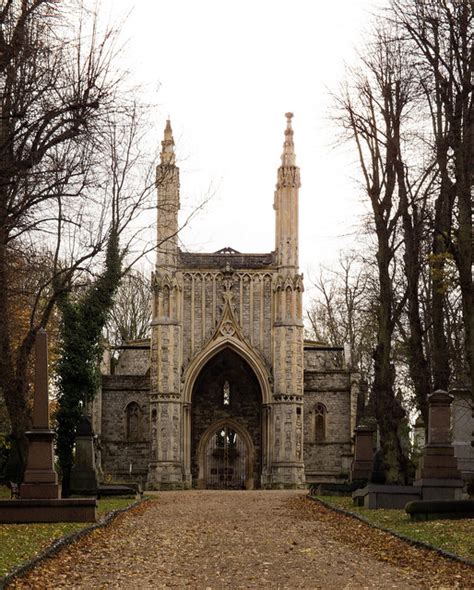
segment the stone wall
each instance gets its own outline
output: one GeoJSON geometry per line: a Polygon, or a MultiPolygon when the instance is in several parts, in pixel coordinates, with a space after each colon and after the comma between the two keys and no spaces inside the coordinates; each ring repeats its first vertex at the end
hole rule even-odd
{"type": "Polygon", "coordinates": [[[344,352],[342,348],[317,347],[305,347],[305,367],[304,378],[305,382],[304,407],[304,459],[306,478],[307,483],[318,481],[335,481],[347,478],[349,462],[351,451],[351,373],[343,368],[344,360],[344,352]],[[316,404],[322,404],[325,409],[325,435],[324,440],[316,440],[316,404]]]}
{"type": "Polygon", "coordinates": [[[474,434],[474,406],[471,394],[468,389],[460,389],[452,391],[454,398],[451,409],[452,440],[457,460],[458,468],[460,470],[465,481],[470,481],[474,480],[474,448],[473,444],[474,434]]]}
{"type": "Polygon", "coordinates": [[[146,477],[150,456],[149,409],[149,397],[150,385],[148,376],[124,375],[103,375],[102,380],[101,403],[101,432],[100,436],[101,454],[101,465],[104,476],[110,475],[115,479],[134,479],[138,476],[146,477]],[[134,436],[134,440],[129,439],[127,431],[127,408],[132,402],[139,405],[139,419],[138,436],[134,436]],[[130,474],[130,464],[132,473],[130,474]]]}
{"type": "Polygon", "coordinates": [[[150,339],[145,340],[129,342],[119,349],[119,356],[115,365],[114,374],[119,375],[144,375],[150,370],[150,339]]]}
{"type": "Polygon", "coordinates": [[[183,357],[184,367],[200,351],[212,336],[220,320],[224,306],[223,295],[224,289],[231,285],[233,311],[245,338],[266,360],[269,365],[272,361],[271,337],[272,329],[272,269],[257,271],[246,271],[242,268],[231,272],[199,271],[183,269],[182,317],[183,321],[183,357]]]}

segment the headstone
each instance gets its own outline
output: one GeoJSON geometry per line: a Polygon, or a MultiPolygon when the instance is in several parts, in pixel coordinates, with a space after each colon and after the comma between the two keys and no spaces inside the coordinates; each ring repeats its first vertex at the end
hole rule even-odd
{"type": "Polygon", "coordinates": [[[454,452],[454,448],[451,442],[451,406],[454,396],[442,390],[437,390],[428,397],[429,409],[428,442],[424,448],[421,456],[414,484],[423,488],[423,500],[454,499],[461,499],[463,483],[454,452]]]}
{"type": "Polygon", "coordinates": [[[94,436],[90,421],[85,415],[77,427],[75,441],[75,451],[74,464],[71,473],[70,484],[71,492],[84,495],[97,495],[98,489],[98,485],[95,461],[94,436]]]}
{"type": "Polygon", "coordinates": [[[374,448],[374,434],[375,430],[374,425],[366,423],[368,424],[362,424],[356,427],[354,433],[355,438],[354,443],[354,458],[351,469],[351,481],[368,480],[372,471],[373,466],[374,448]]]}
{"type": "Polygon", "coordinates": [[[54,433],[49,426],[48,372],[48,348],[46,331],[41,329],[37,332],[35,347],[36,358],[35,363],[35,390],[33,412],[32,430],[26,433],[28,440],[28,457],[23,482],[20,488],[20,497],[26,499],[55,499],[59,498],[59,488],[57,474],[54,469],[53,447],[54,433]]]}
{"type": "Polygon", "coordinates": [[[416,452],[422,449],[426,444],[426,430],[424,422],[421,416],[419,416],[416,421],[414,427],[414,448],[416,452]]]}

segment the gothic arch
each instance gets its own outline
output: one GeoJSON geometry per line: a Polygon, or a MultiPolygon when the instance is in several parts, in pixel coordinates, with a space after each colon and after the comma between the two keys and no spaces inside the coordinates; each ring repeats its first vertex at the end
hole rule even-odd
{"type": "Polygon", "coordinates": [[[206,450],[211,437],[220,429],[226,427],[232,428],[243,440],[247,447],[246,474],[246,481],[245,485],[246,489],[253,489],[254,485],[253,476],[253,470],[255,451],[254,445],[248,430],[236,421],[230,418],[223,418],[215,422],[209,426],[201,438],[198,445],[197,453],[199,468],[199,474],[197,483],[197,487],[202,489],[206,487],[206,463],[207,459],[206,454],[206,450]]]}
{"type": "Polygon", "coordinates": [[[184,376],[183,399],[184,403],[191,404],[193,390],[196,380],[204,366],[217,354],[227,348],[238,354],[250,367],[254,372],[259,384],[261,392],[263,405],[271,402],[271,390],[269,374],[263,362],[256,353],[241,341],[231,337],[227,337],[213,341],[206,348],[193,358],[186,371],[184,376]]]}

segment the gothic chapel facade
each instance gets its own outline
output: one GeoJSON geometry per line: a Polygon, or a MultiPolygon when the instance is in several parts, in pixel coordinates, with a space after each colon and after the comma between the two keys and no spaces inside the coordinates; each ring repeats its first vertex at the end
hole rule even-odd
{"type": "Polygon", "coordinates": [[[288,113],[281,164],[278,170],[274,204],[276,219],[275,251],[267,253],[241,253],[227,247],[214,253],[191,253],[180,250],[177,239],[179,203],[179,170],[175,162],[174,142],[170,122],[166,124],[160,162],[157,168],[158,212],[157,230],[158,250],[152,281],[152,321],[150,341],[134,341],[124,345],[113,374],[104,371],[101,390],[94,403],[93,425],[100,442],[102,472],[124,480],[142,477],[149,489],[210,488],[229,488],[233,489],[301,487],[314,481],[341,481],[347,478],[351,459],[351,436],[355,425],[359,375],[353,372],[343,349],[305,341],[302,314],[303,279],[298,266],[298,198],[301,170],[296,166],[291,113],[288,113]]]}

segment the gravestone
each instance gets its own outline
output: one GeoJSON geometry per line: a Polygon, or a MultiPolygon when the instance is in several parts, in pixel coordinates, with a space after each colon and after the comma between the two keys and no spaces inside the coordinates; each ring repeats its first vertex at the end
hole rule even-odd
{"type": "Polygon", "coordinates": [[[48,362],[47,335],[45,330],[39,330],[35,344],[35,390],[33,411],[32,430],[25,433],[28,439],[28,458],[23,482],[20,487],[20,497],[24,499],[41,498],[48,499],[59,498],[59,491],[58,476],[54,469],[53,443],[54,433],[49,426],[48,374],[48,362]]]}
{"type": "Polygon", "coordinates": [[[374,449],[374,441],[373,441],[375,429],[374,425],[368,423],[359,425],[355,429],[354,454],[354,459],[351,468],[351,481],[368,480],[372,472],[373,467],[374,449]]]}
{"type": "Polygon", "coordinates": [[[73,493],[84,495],[97,495],[98,489],[98,485],[95,461],[94,436],[90,421],[85,415],[81,420],[76,431],[74,464],[71,471],[70,488],[73,493]]]}
{"type": "Polygon", "coordinates": [[[442,390],[437,390],[428,397],[429,408],[428,441],[423,450],[417,471],[415,485],[423,488],[422,500],[461,499],[463,483],[454,452],[454,448],[451,441],[451,405],[455,396],[442,390]]]}

